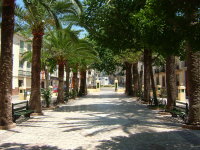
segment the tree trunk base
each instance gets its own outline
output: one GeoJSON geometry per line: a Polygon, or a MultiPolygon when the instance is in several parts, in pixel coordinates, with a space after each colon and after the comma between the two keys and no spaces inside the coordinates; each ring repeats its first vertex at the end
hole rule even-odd
{"type": "Polygon", "coordinates": [[[200,130],[200,125],[189,125],[185,124],[181,126],[183,127],[182,128],[194,130],[200,130]]]}
{"type": "Polygon", "coordinates": [[[40,113],[32,113],[31,116],[43,116],[45,114],[42,112],[40,113]]]}
{"type": "Polygon", "coordinates": [[[16,127],[16,123],[11,124],[6,126],[0,126],[0,130],[8,130],[16,127]]]}

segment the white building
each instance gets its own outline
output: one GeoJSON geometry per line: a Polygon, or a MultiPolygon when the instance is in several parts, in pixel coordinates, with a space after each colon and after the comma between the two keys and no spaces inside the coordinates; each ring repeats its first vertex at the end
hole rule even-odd
{"type": "MultiPolygon", "coordinates": [[[[14,34],[13,41],[13,72],[12,87],[12,91],[13,95],[18,95],[19,93],[19,87],[22,87],[26,89],[26,90],[30,90],[31,88],[31,63],[30,63],[26,61],[24,62],[22,61],[23,53],[32,50],[32,45],[30,41],[30,39],[26,39],[26,38],[17,33],[18,34],[14,34]]],[[[58,79],[57,81],[58,73],[56,70],[54,74],[53,72],[51,79],[49,80],[52,81],[52,85],[58,85],[58,79]]],[[[44,87],[45,85],[45,75],[44,71],[41,71],[41,87],[44,87]]],[[[0,38],[1,39],[1,33],[0,35],[0,38]]],[[[1,40],[0,43],[1,45],[1,40]]]]}
{"type": "MultiPolygon", "coordinates": [[[[28,40],[22,36],[18,34],[14,34],[13,41],[13,74],[12,87],[12,91],[13,95],[18,95],[19,91],[19,87],[23,87],[27,89],[30,89],[31,87],[31,64],[26,61],[24,62],[21,61],[22,57],[22,54],[27,51],[31,51],[31,47],[32,47],[30,42],[27,42],[28,40]]],[[[0,40],[1,38],[1,33],[0,35],[0,40]]],[[[1,43],[1,39],[0,41],[1,43]]]]}

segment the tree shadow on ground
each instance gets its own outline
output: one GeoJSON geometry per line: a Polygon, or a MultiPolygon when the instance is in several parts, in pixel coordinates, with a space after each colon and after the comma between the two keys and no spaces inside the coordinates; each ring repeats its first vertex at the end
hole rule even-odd
{"type": "Polygon", "coordinates": [[[1,145],[0,144],[0,149],[3,150],[62,150],[60,149],[59,148],[55,146],[43,145],[30,145],[26,144],[12,143],[5,143],[1,145]]]}
{"type": "MultiPolygon", "coordinates": [[[[98,104],[78,105],[72,106],[74,105],[68,105],[70,106],[65,105],[55,109],[54,111],[57,112],[74,112],[79,111],[84,112],[82,111],[87,112],[106,112],[104,113],[109,112],[117,112],[126,113],[124,112],[128,113],[129,111],[129,113],[133,112],[133,109],[138,106],[137,105],[129,102],[125,103],[125,102],[118,103],[114,104],[116,103],[106,102],[108,103],[98,104]]],[[[142,108],[144,109],[148,109],[146,107],[140,106],[138,107],[140,107],[140,111],[143,111],[142,108]]]]}
{"type": "Polygon", "coordinates": [[[193,133],[192,133],[185,131],[172,131],[170,132],[148,132],[138,133],[128,136],[129,137],[124,136],[120,136],[114,137],[110,140],[102,140],[100,145],[96,146],[96,150],[108,150],[106,149],[113,150],[199,150],[200,148],[200,137],[197,136],[193,133]]]}
{"type": "MultiPolygon", "coordinates": [[[[1,145],[0,146],[0,150],[64,150],[62,149],[61,149],[55,146],[45,145],[40,145],[42,144],[38,145],[36,145],[30,144],[32,145],[27,144],[13,143],[5,143],[1,145]]],[[[73,150],[85,150],[81,147],[81,146],[74,149],[73,150]]],[[[73,149],[65,149],[67,150],[71,150],[73,149]]]]}
{"type": "Polygon", "coordinates": [[[60,127],[61,128],[65,128],[67,129],[62,132],[69,132],[81,130],[87,130],[87,129],[103,127],[103,129],[97,130],[84,136],[94,136],[98,134],[99,133],[101,133],[118,129],[122,129],[125,133],[130,134],[129,129],[137,126],[141,126],[145,128],[147,127],[164,128],[176,128],[181,125],[179,124],[167,122],[161,122],[153,120],[154,118],[157,119],[154,112],[153,111],[148,109],[144,106],[136,103],[133,101],[122,100],[115,103],[112,101],[108,101],[105,103],[95,104],[68,106],[65,105],[54,110],[56,112],[70,112],[75,113],[79,112],[87,116],[86,118],[82,117],[66,117],[66,122],[62,123],[60,127]]]}

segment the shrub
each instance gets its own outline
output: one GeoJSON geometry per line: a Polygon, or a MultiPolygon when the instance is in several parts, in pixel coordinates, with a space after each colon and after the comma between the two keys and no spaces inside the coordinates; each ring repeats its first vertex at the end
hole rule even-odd
{"type": "Polygon", "coordinates": [[[49,107],[51,102],[51,96],[52,98],[51,89],[49,88],[47,89],[41,89],[41,92],[42,96],[44,99],[46,103],[46,107],[49,107]]]}

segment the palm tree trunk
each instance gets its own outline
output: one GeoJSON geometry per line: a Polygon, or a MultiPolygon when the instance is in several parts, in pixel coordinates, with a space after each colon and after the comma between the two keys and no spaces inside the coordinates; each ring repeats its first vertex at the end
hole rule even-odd
{"type": "Polygon", "coordinates": [[[57,103],[59,104],[60,103],[64,103],[64,88],[63,90],[64,86],[64,63],[59,63],[58,77],[59,81],[58,90],[57,103]]]}
{"type": "Polygon", "coordinates": [[[67,96],[69,96],[69,82],[70,74],[70,70],[69,65],[67,60],[65,65],[66,77],[66,91],[65,91],[67,96]]]}
{"type": "Polygon", "coordinates": [[[86,70],[82,70],[80,73],[81,81],[80,80],[80,85],[79,96],[85,96],[87,94],[86,87],[86,70]]]}
{"type": "Polygon", "coordinates": [[[154,105],[157,106],[158,106],[158,101],[156,93],[156,89],[155,84],[153,72],[152,61],[152,52],[150,55],[150,64],[149,62],[150,68],[150,72],[151,84],[153,93],[153,97],[154,105]]]}
{"type": "Polygon", "coordinates": [[[187,53],[188,51],[187,57],[188,61],[188,72],[189,90],[189,115],[188,122],[189,124],[198,125],[196,124],[200,125],[200,53],[199,51],[193,52],[188,42],[187,49],[187,53]]]}
{"type": "Polygon", "coordinates": [[[72,83],[72,89],[76,91],[77,91],[77,72],[73,72],[72,83]]]}
{"type": "Polygon", "coordinates": [[[42,44],[44,29],[42,27],[37,30],[33,30],[33,44],[32,59],[32,63],[31,80],[31,88],[30,103],[30,109],[34,110],[34,112],[39,114],[42,113],[41,102],[40,82],[41,64],[41,52],[42,44]]]}
{"type": "Polygon", "coordinates": [[[132,64],[127,62],[125,62],[126,72],[126,86],[125,93],[130,96],[133,95],[132,79],[132,64]]]}
{"type": "Polygon", "coordinates": [[[133,64],[132,64],[133,78],[133,83],[134,85],[133,90],[134,88],[133,92],[133,96],[137,97],[138,95],[137,96],[138,93],[139,87],[139,83],[138,79],[139,81],[138,67],[138,62],[133,64]]]}
{"type": "Polygon", "coordinates": [[[146,49],[144,51],[144,100],[147,102],[151,101],[150,100],[150,64],[149,59],[150,61],[150,50],[146,49]]]}
{"type": "Polygon", "coordinates": [[[166,109],[167,111],[171,111],[173,108],[174,104],[176,100],[176,81],[175,66],[175,56],[171,55],[170,57],[169,55],[166,59],[166,76],[167,92],[167,104],[166,109]]]}
{"type": "Polygon", "coordinates": [[[46,89],[50,88],[49,87],[49,73],[47,68],[45,68],[45,75],[46,85],[46,89]]]}
{"type": "Polygon", "coordinates": [[[12,64],[13,59],[12,54],[13,44],[14,24],[14,12],[15,4],[14,0],[3,0],[2,3],[2,17],[1,36],[1,49],[0,70],[0,129],[8,129],[12,127],[14,127],[12,119],[12,106],[11,102],[12,98],[12,76],[13,62],[12,64]]]}

